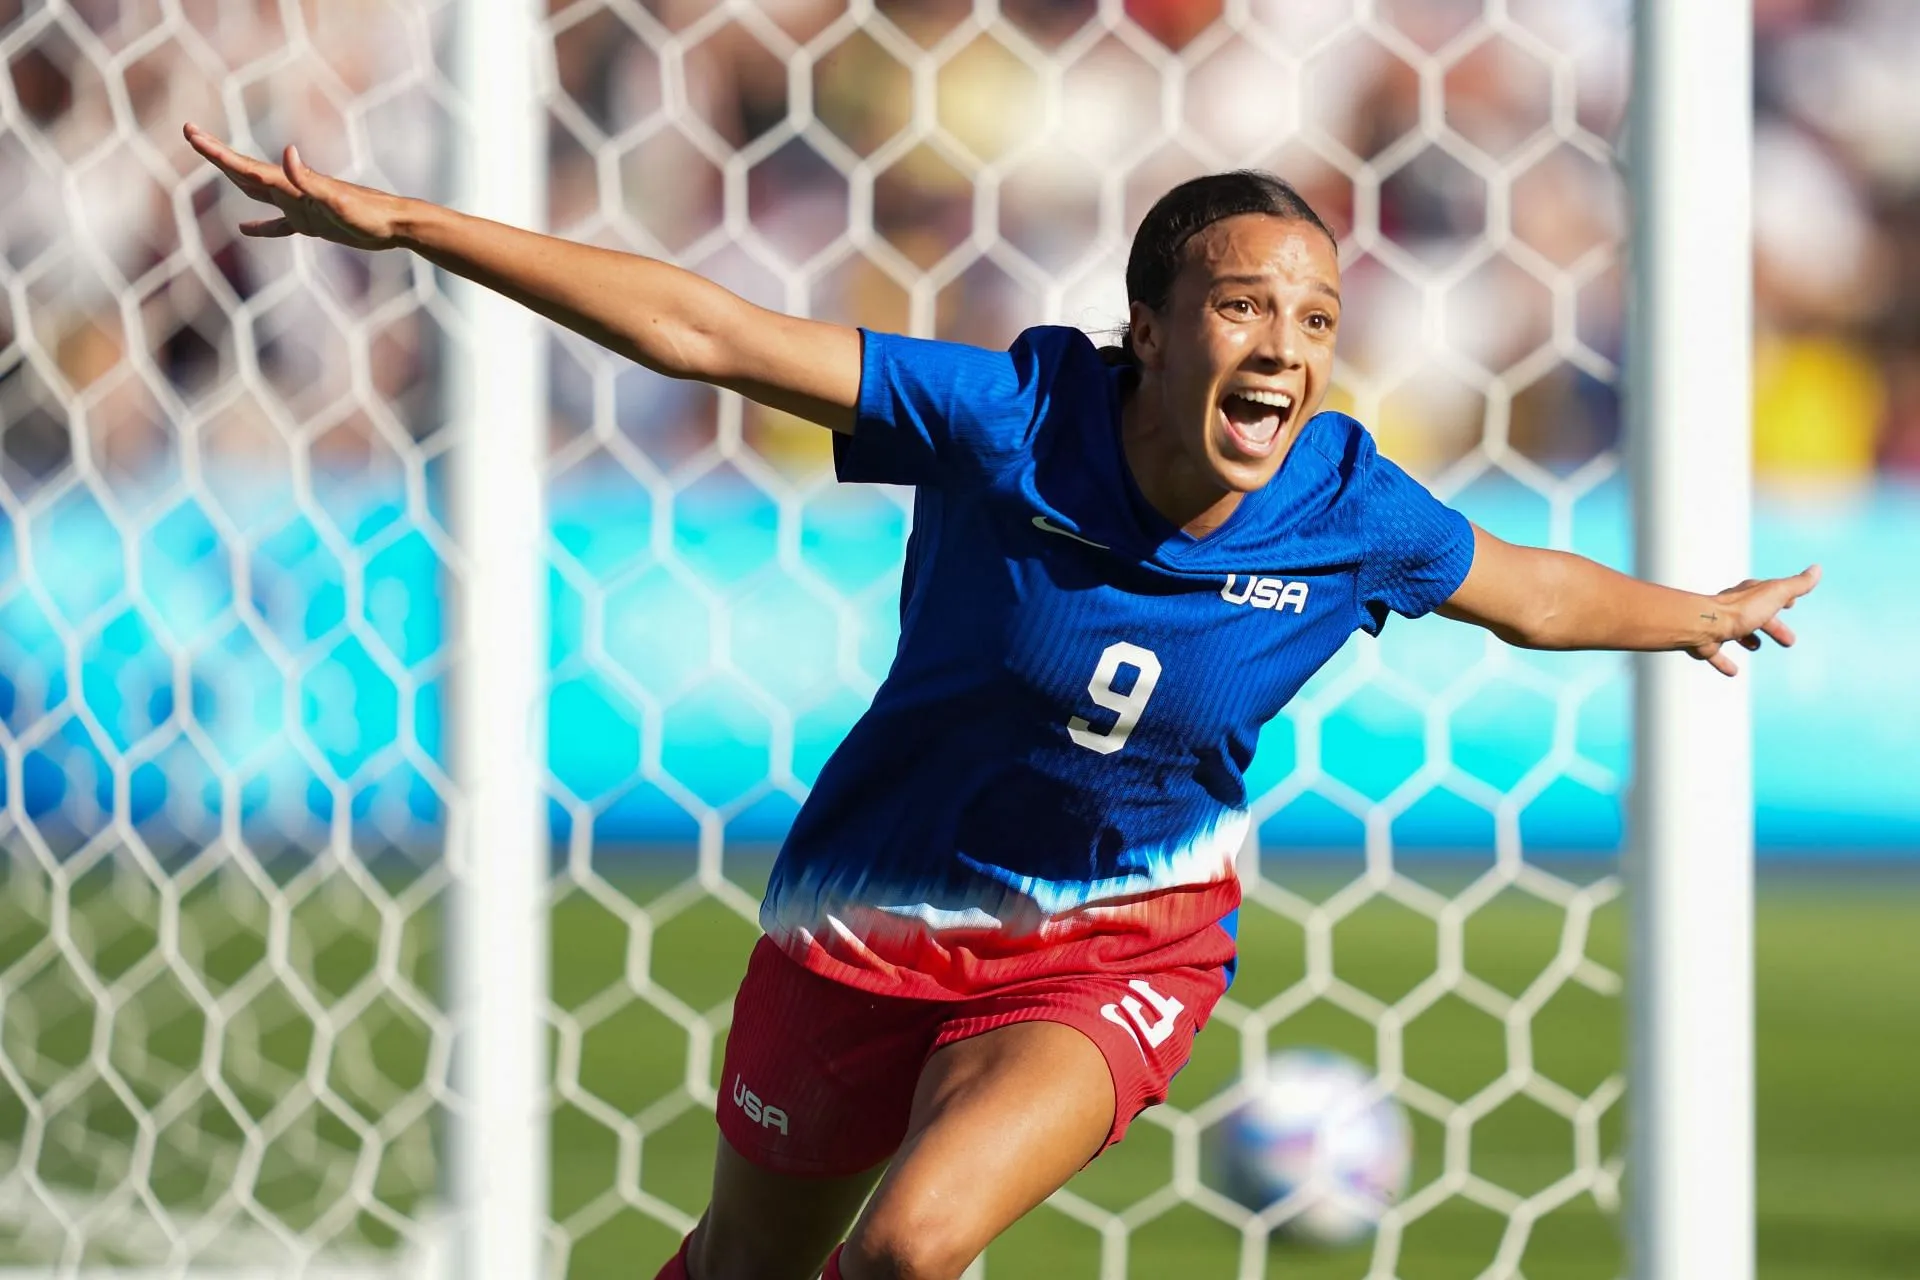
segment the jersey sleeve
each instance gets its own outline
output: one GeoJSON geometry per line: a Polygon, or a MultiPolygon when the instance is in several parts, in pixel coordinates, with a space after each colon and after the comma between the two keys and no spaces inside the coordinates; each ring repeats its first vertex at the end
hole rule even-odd
{"type": "Polygon", "coordinates": [[[1424,615],[1448,600],[1464,581],[1473,561],[1474,537],[1471,523],[1460,513],[1442,502],[1393,462],[1374,453],[1364,481],[1363,558],[1358,580],[1361,627],[1370,634],[1378,635],[1390,611],[1410,618],[1424,615]]]}
{"type": "Polygon", "coordinates": [[[987,479],[1027,451],[1045,412],[1070,334],[1085,339],[1074,330],[1040,328],[1027,330],[1005,351],[862,330],[862,373],[854,432],[834,437],[836,472],[840,480],[913,485],[940,485],[987,479]]]}

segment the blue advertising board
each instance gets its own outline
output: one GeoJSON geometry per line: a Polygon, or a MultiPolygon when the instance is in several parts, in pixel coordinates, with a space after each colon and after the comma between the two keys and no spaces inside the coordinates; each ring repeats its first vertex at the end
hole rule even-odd
{"type": "MultiPolygon", "coordinates": [[[[448,671],[459,653],[448,596],[452,560],[432,496],[331,483],[306,497],[256,495],[244,534],[217,497],[188,497],[136,520],[116,519],[83,487],[38,508],[21,529],[0,515],[0,740],[18,764],[0,782],[13,813],[82,838],[119,812],[137,828],[161,822],[190,838],[237,813],[241,830],[316,841],[338,822],[403,843],[445,822],[448,671]]],[[[908,522],[902,494],[830,485],[782,508],[755,488],[718,477],[673,494],[664,520],[647,490],[620,474],[565,478],[552,488],[550,786],[555,833],[626,845],[691,839],[703,818],[738,840],[777,840],[813,777],[884,673],[897,635],[897,566],[908,522]]],[[[1402,848],[1478,849],[1517,835],[1528,848],[1605,851],[1620,844],[1631,732],[1630,661],[1616,654],[1525,654],[1450,622],[1394,620],[1378,642],[1359,636],[1268,729],[1250,775],[1266,840],[1320,850],[1358,844],[1372,821],[1402,848]]],[[[1763,495],[1755,514],[1754,571],[1783,574],[1820,560],[1827,581],[1796,615],[1802,646],[1746,659],[1753,685],[1758,837],[1763,848],[1804,854],[1920,854],[1920,665],[1909,658],[1920,623],[1920,491],[1888,484],[1837,496],[1763,495]]],[[[1576,549],[1618,566],[1630,561],[1625,490],[1618,480],[1552,497],[1494,478],[1454,496],[1468,515],[1506,538],[1539,543],[1563,533],[1576,549]]]]}

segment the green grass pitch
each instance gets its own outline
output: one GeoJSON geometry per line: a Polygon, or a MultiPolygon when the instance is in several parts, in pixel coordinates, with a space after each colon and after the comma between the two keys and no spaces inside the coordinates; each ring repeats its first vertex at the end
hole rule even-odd
{"type": "MultiPolygon", "coordinates": [[[[239,1184],[262,1215],[378,1260],[444,1182],[445,1130],[429,1089],[441,931],[437,879],[382,884],[291,869],[275,894],[224,873],[182,892],[177,938],[161,939],[152,882],[101,863],[61,893],[25,859],[0,860],[0,1269],[58,1262],[64,1237],[20,1190],[25,1165],[76,1207],[119,1206],[86,1261],[150,1266],[166,1249],[125,1187],[139,1186],[181,1221],[203,1220],[239,1184]],[[384,974],[399,971],[416,983],[417,1004],[393,998],[384,974]],[[381,1153],[373,1178],[356,1192],[370,1149],[381,1153]],[[171,955],[202,989],[183,987],[171,955]],[[109,1018],[90,993],[111,991],[109,1018]]],[[[1758,909],[1759,1250],[1765,1280],[1912,1280],[1920,1268],[1920,880],[1912,871],[1775,874],[1764,881],[1758,909]]],[[[678,1238],[633,1203],[648,1197],[694,1215],[705,1200],[716,1131],[710,1113],[685,1101],[691,1042],[681,1026],[631,994],[638,977],[686,1011],[722,1021],[756,931],[713,899],[684,900],[660,881],[615,880],[601,902],[575,886],[553,912],[552,993],[565,1017],[552,1042],[562,1077],[552,1119],[552,1211],[568,1228],[570,1279],[647,1280],[678,1238]]],[[[1334,929],[1334,967],[1340,978],[1383,1002],[1397,1000],[1434,969],[1437,935],[1426,918],[1377,898],[1334,929]]],[[[1530,1040],[1538,1072],[1586,1097],[1620,1068],[1622,1002],[1568,985],[1536,1013],[1530,1040]]],[[[1506,1069],[1508,1048],[1499,1022],[1450,997],[1406,1029],[1407,1072],[1447,1098],[1466,1099],[1506,1069]]],[[[1574,1169],[1572,1126],[1527,1101],[1502,1105],[1472,1127],[1470,1171],[1521,1196],[1548,1187],[1574,1169]]],[[[1566,917],[1540,901],[1507,894],[1472,915],[1464,934],[1466,969],[1508,994],[1521,992],[1554,956],[1566,917]]],[[[1624,1272],[1617,1218],[1583,1195],[1533,1224],[1519,1264],[1530,1280],[1605,1280],[1624,1272]]],[[[1134,1228],[1127,1242],[1131,1276],[1201,1280],[1238,1274],[1239,1233],[1193,1208],[1179,1205],[1134,1228]]],[[[1507,1216],[1456,1197],[1407,1228],[1396,1273],[1407,1280],[1478,1277],[1495,1262],[1507,1216]]],[[[989,1250],[989,1277],[1096,1277],[1102,1241],[1090,1227],[1043,1206],[989,1250]]],[[[1125,1144],[1098,1159],[1072,1186],[1087,1202],[1121,1213],[1171,1182],[1172,1137],[1143,1117],[1125,1144]]],[[[1306,969],[1300,928],[1263,909],[1244,911],[1238,1000],[1256,1004],[1290,987],[1306,969]]],[[[1325,1044],[1371,1062],[1376,1040],[1370,1024],[1321,1002],[1278,1025],[1271,1044],[1325,1044]]],[[[1237,1069],[1237,1031],[1216,1018],[1175,1085],[1173,1103],[1192,1108],[1227,1085],[1237,1069]]],[[[1274,1245],[1265,1274],[1288,1280],[1362,1276],[1373,1259],[1369,1247],[1320,1254],[1274,1245]]],[[[1614,971],[1623,964],[1619,903],[1596,914],[1586,953],[1614,971]]],[[[1436,1175],[1446,1137],[1440,1125],[1416,1116],[1416,1187],[1436,1175]]],[[[1604,1153],[1617,1152],[1624,1118],[1615,1104],[1599,1125],[1604,1153]]]]}

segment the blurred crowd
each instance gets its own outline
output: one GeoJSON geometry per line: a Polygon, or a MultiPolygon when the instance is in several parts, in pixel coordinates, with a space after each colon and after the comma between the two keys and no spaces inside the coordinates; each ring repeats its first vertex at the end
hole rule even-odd
{"type": "Polygon", "coordinates": [[[1913,91],[1913,69],[1920,66],[1920,6],[1905,0],[1759,0],[1756,9],[1756,456],[1764,471],[1777,475],[1856,476],[1874,469],[1920,476],[1920,96],[1913,91]]]}
{"type": "MultiPolygon", "coordinates": [[[[1345,240],[1346,303],[1338,402],[1369,422],[1394,454],[1429,476],[1478,451],[1526,477],[1578,474],[1618,443],[1624,193],[1611,161],[1630,89],[1626,0],[1509,0],[1502,22],[1486,25],[1481,0],[1380,0],[1372,27],[1356,26],[1348,0],[1254,0],[1244,21],[1217,20],[1219,0],[1127,0],[1128,26],[1101,27],[1094,0],[1005,0],[983,29],[967,0],[879,0],[883,23],[855,24],[842,0],[765,0],[750,14],[706,0],[552,0],[548,209],[557,232],[680,260],[769,306],[996,345],[1033,322],[1112,330],[1126,315],[1121,276],[1131,226],[1167,185],[1205,169],[1259,164],[1295,181],[1345,240]],[[1422,90],[1423,70],[1437,77],[1443,113],[1422,90]]],[[[355,0],[0,0],[0,283],[0,479],[23,494],[78,459],[132,496],[164,489],[184,466],[393,473],[441,448],[451,341],[430,271],[413,260],[239,239],[245,206],[184,148],[177,127],[192,118],[262,152],[297,138],[310,164],[413,193],[445,193],[453,100],[442,74],[453,7],[355,0]]],[[[1906,69],[1920,64],[1920,5],[1908,0],[1756,0],[1756,463],[1768,479],[1841,481],[1920,470],[1920,108],[1906,69]]],[[[649,376],[555,336],[552,440],[571,459],[632,448],[664,471],[737,438],[774,469],[809,476],[826,464],[822,439],[758,408],[729,424],[709,391],[649,376]]]]}

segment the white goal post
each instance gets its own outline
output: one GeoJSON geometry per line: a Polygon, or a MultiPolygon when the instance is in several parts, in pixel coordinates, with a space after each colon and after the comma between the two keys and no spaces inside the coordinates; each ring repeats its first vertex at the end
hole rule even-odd
{"type": "MultiPolygon", "coordinates": [[[[1628,884],[1630,909],[1632,1256],[1636,1280],[1679,1280],[1708,1274],[1746,1280],[1754,1274],[1753,789],[1749,678],[1730,680],[1681,655],[1646,655],[1637,672],[1636,792],[1628,884]]],[[[1635,96],[1628,165],[1634,207],[1633,298],[1628,398],[1642,575],[1663,582],[1730,585],[1746,577],[1751,538],[1752,150],[1752,6],[1747,0],[1637,1],[1635,96]]]]}
{"type": "MultiPolygon", "coordinates": [[[[458,1028],[452,1177],[459,1237],[448,1253],[451,1275],[480,1280],[518,1280],[544,1273],[549,1176],[546,1005],[548,989],[547,831],[539,778],[546,756],[547,631],[542,553],[548,525],[542,476],[547,369],[544,326],[525,308],[469,282],[455,280],[454,295],[469,327],[446,392],[465,431],[451,485],[466,561],[456,587],[465,651],[458,665],[453,772],[468,801],[466,823],[448,829],[448,858],[457,867],[449,943],[450,993],[458,1028]]],[[[540,27],[532,3],[467,0],[453,23],[455,83],[463,109],[456,147],[456,207],[496,221],[536,229],[544,227],[546,148],[539,103],[540,27]]]]}

